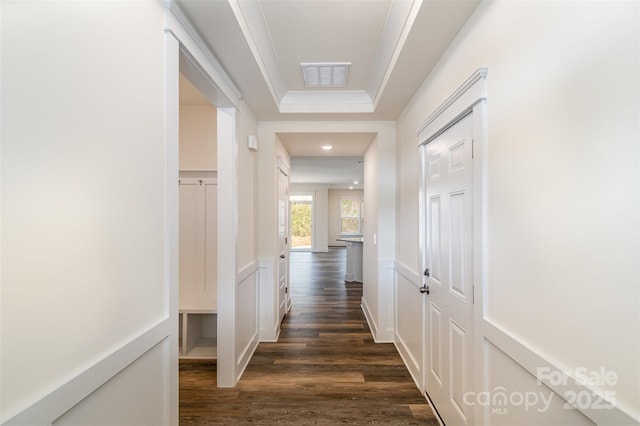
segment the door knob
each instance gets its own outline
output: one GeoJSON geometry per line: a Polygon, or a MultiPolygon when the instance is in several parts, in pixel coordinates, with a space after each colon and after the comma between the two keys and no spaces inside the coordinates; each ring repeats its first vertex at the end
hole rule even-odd
{"type": "Polygon", "coordinates": [[[285,255],[283,254],[279,256],[281,257],[279,258],[284,259],[285,257],[285,255]]]}
{"type": "Polygon", "coordinates": [[[424,294],[424,293],[429,294],[430,294],[430,290],[426,283],[421,287],[419,288],[420,292],[424,294]]]}

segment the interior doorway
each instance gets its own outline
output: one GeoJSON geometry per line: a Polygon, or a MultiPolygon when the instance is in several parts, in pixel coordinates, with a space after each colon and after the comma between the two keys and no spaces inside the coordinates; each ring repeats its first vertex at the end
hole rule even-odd
{"type": "Polygon", "coordinates": [[[290,212],[291,250],[310,251],[314,247],[313,243],[314,217],[314,198],[313,194],[296,194],[290,196],[290,212]]]}
{"type": "MultiPolygon", "coordinates": [[[[169,89],[167,118],[170,143],[167,172],[168,221],[171,225],[171,289],[169,309],[171,318],[175,325],[175,338],[172,343],[176,357],[171,359],[175,373],[172,399],[178,402],[178,356],[180,352],[189,354],[189,349],[198,348],[190,338],[202,336],[205,355],[211,360],[215,355],[217,386],[230,387],[235,385],[242,368],[236,360],[236,348],[234,342],[236,331],[235,309],[237,304],[236,289],[237,268],[236,259],[237,204],[236,115],[236,110],[233,103],[204,65],[210,63],[194,46],[187,33],[176,30],[168,40],[167,85],[169,89]],[[209,263],[208,276],[216,279],[216,308],[212,309],[213,303],[203,312],[198,312],[195,307],[188,308],[191,312],[180,314],[186,308],[180,305],[180,213],[180,179],[189,180],[194,178],[203,185],[215,181],[216,189],[215,203],[209,202],[211,212],[215,212],[215,219],[209,218],[210,228],[215,221],[216,236],[207,240],[211,243],[215,240],[217,247],[225,247],[225,250],[206,250],[215,261],[209,263]],[[216,158],[216,164],[185,166],[178,163],[184,158],[185,152],[180,152],[181,127],[180,116],[180,81],[181,75],[195,87],[211,106],[212,114],[207,113],[209,122],[215,119],[215,130],[216,146],[197,160],[216,158]],[[188,327],[186,339],[184,334],[184,327],[188,327]],[[180,349],[179,340],[184,345],[180,349]],[[211,267],[215,262],[215,271],[211,267]]],[[[205,193],[213,193],[212,187],[204,189],[205,193]]],[[[205,196],[205,205],[213,198],[205,196]]],[[[197,350],[194,356],[199,355],[202,351],[197,350]]]]}

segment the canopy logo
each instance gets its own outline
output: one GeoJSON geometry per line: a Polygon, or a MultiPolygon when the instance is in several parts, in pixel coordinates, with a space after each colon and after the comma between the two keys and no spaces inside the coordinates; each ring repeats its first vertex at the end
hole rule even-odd
{"type": "Polygon", "coordinates": [[[507,414],[510,408],[522,407],[526,411],[535,410],[540,413],[547,412],[556,393],[547,387],[567,387],[570,389],[555,389],[565,401],[563,407],[567,409],[602,409],[611,410],[616,406],[615,390],[602,390],[602,388],[616,386],[619,377],[616,372],[607,370],[604,366],[596,370],[590,370],[584,366],[571,371],[553,370],[549,367],[539,367],[536,372],[536,383],[544,390],[513,391],[509,392],[504,386],[497,386],[490,390],[479,392],[466,392],[463,396],[463,401],[468,407],[477,405],[491,408],[492,414],[507,414]]]}
{"type": "Polygon", "coordinates": [[[501,386],[497,386],[490,391],[486,391],[478,393],[472,392],[468,392],[464,394],[463,399],[464,403],[470,406],[478,405],[486,407],[491,407],[493,414],[508,414],[508,407],[519,407],[523,406],[525,411],[529,411],[531,409],[535,409],[539,412],[547,412],[554,394],[550,391],[546,396],[544,392],[528,391],[524,392],[518,391],[508,392],[506,388],[501,386]]]}

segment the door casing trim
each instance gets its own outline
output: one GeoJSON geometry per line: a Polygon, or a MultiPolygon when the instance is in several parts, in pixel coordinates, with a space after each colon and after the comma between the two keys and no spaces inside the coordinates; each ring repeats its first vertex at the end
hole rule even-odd
{"type": "MultiPolygon", "coordinates": [[[[426,199],[426,145],[448,129],[469,113],[473,113],[472,182],[473,215],[472,278],[474,303],[473,315],[471,363],[482,365],[483,354],[481,333],[479,328],[485,311],[483,292],[485,288],[487,268],[486,263],[487,244],[486,197],[487,180],[486,167],[486,79],[488,72],[487,68],[479,68],[440,105],[428,117],[416,130],[420,155],[419,220],[419,247],[421,264],[423,269],[426,262],[426,223],[425,219],[426,199]]],[[[428,363],[427,328],[423,326],[422,335],[423,346],[422,355],[422,391],[426,391],[428,363]]],[[[483,368],[474,368],[473,377],[469,377],[469,390],[476,392],[483,381],[483,368]]],[[[476,419],[482,419],[482,407],[476,404],[469,414],[469,424],[474,424],[476,419]]],[[[425,325],[427,318],[427,300],[423,297],[422,324],[425,325]]]]}

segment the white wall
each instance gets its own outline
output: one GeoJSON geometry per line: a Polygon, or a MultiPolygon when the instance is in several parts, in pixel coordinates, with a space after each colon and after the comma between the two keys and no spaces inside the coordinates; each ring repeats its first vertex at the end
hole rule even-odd
{"type": "Polygon", "coordinates": [[[49,424],[108,380],[127,384],[135,376],[136,387],[120,386],[117,399],[110,390],[93,394],[80,418],[96,423],[107,405],[112,413],[131,413],[130,401],[144,394],[146,400],[135,407],[135,414],[110,417],[119,424],[166,424],[177,421],[177,394],[170,389],[177,384],[177,372],[170,368],[177,356],[174,329],[169,311],[168,235],[171,231],[167,223],[167,165],[173,157],[167,153],[164,11],[157,2],[2,2],[1,192],[2,202],[1,234],[2,260],[0,412],[2,424],[21,412],[14,422],[49,424]],[[138,357],[155,346],[149,356],[138,357]]]}
{"type": "Polygon", "coordinates": [[[217,112],[215,107],[211,105],[192,105],[180,104],[180,170],[217,170],[217,112]]]}
{"type": "Polygon", "coordinates": [[[289,156],[275,133],[263,122],[258,124],[258,138],[259,142],[257,183],[259,212],[258,219],[258,253],[260,265],[260,341],[276,341],[279,331],[278,306],[278,244],[277,207],[278,189],[277,160],[279,155],[288,166],[290,162],[289,156]]]}
{"type": "Polygon", "coordinates": [[[347,244],[341,241],[337,241],[341,232],[341,220],[340,199],[345,198],[354,197],[359,198],[363,198],[363,190],[359,189],[350,190],[348,189],[330,189],[328,193],[329,202],[328,203],[328,245],[331,246],[343,247],[347,244]]]}
{"type": "Polygon", "coordinates": [[[328,252],[328,226],[330,221],[328,215],[329,193],[330,191],[326,184],[291,184],[290,189],[291,195],[300,194],[312,194],[314,198],[313,209],[313,213],[312,246],[311,250],[315,252],[328,252]]]}
{"type": "Polygon", "coordinates": [[[257,206],[257,166],[258,162],[257,153],[249,150],[246,143],[248,134],[257,135],[257,122],[251,111],[243,106],[238,117],[238,225],[238,264],[240,268],[257,261],[257,240],[257,223],[260,210],[257,206]]]}
{"type": "Polygon", "coordinates": [[[376,337],[380,328],[380,309],[379,302],[381,298],[379,292],[379,276],[378,265],[379,261],[378,240],[378,206],[379,202],[378,195],[378,148],[378,137],[376,137],[364,154],[364,187],[363,194],[366,199],[364,215],[366,219],[363,234],[363,288],[362,305],[374,337],[376,337]]]}
{"type": "Polygon", "coordinates": [[[364,182],[365,216],[363,256],[364,276],[362,305],[376,342],[392,342],[394,338],[394,298],[395,219],[396,207],[395,182],[396,178],[395,141],[393,134],[396,130],[395,123],[391,123],[381,130],[365,154],[364,163],[364,182]]]}
{"type": "MultiPolygon", "coordinates": [[[[477,68],[488,67],[487,180],[488,281],[484,293],[486,307],[481,326],[494,331],[503,341],[497,347],[523,371],[536,367],[531,358],[571,372],[580,367],[596,372],[601,366],[618,374],[616,386],[593,386],[601,390],[614,390],[618,407],[640,420],[640,355],[639,218],[638,211],[639,181],[639,3],[633,2],[489,2],[481,4],[398,120],[399,161],[398,202],[398,260],[415,280],[420,278],[417,226],[418,162],[415,132],[419,124],[477,68]]],[[[487,383],[500,384],[500,368],[509,368],[502,357],[485,357],[487,383]]],[[[513,409],[507,416],[491,415],[491,423],[525,423],[524,412],[513,409]]],[[[604,410],[582,411],[600,423],[615,424],[609,419],[597,420],[604,410]]],[[[550,410],[544,418],[545,423],[561,422],[559,412],[550,410]]],[[[397,300],[399,307],[420,303],[408,295],[397,300]]],[[[412,314],[412,308],[398,312],[399,317],[412,314]]],[[[525,390],[532,383],[523,380],[518,383],[525,390]]],[[[412,355],[421,359],[420,347],[416,347],[412,355]]],[[[407,318],[400,321],[410,327],[407,318]]]]}
{"type": "Polygon", "coordinates": [[[258,235],[257,230],[258,215],[260,210],[256,205],[257,197],[257,154],[246,147],[247,135],[257,135],[257,122],[251,111],[242,104],[237,119],[237,162],[238,184],[237,188],[238,204],[237,250],[236,307],[236,350],[235,361],[240,367],[236,376],[237,380],[249,361],[259,341],[259,308],[258,301],[259,288],[257,246],[258,235]]]}

